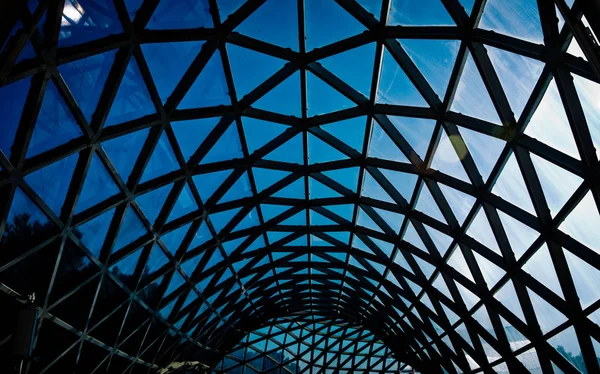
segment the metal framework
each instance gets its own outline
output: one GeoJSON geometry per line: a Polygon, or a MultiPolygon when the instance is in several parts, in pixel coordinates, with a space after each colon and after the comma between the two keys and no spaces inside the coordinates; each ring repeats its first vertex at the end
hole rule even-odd
{"type": "MultiPolygon", "coordinates": [[[[593,282],[600,279],[600,248],[592,225],[599,222],[598,117],[588,105],[595,91],[582,89],[600,84],[600,61],[593,33],[598,18],[587,28],[581,17],[598,11],[590,1],[524,1],[534,12],[543,40],[536,42],[479,25],[499,1],[429,0],[445,12],[454,25],[391,25],[391,13],[402,1],[331,0],[331,6],[358,24],[361,31],[314,49],[307,48],[313,0],[288,1],[297,17],[297,48],[273,45],[259,28],[254,36],[237,30],[275,0],[131,1],[40,0],[0,6],[0,98],[2,139],[0,143],[0,281],[21,293],[37,292],[42,318],[35,342],[38,360],[27,365],[28,373],[102,372],[147,373],[177,361],[198,361],[218,366],[227,354],[249,346],[248,333],[289,322],[302,323],[312,313],[328,331],[339,325],[364,331],[386,347],[385,372],[402,370],[404,364],[386,364],[395,359],[423,372],[552,372],[556,367],[566,373],[599,372],[600,327],[593,282]],[[455,59],[443,62],[451,68],[447,88],[441,94],[418,58],[405,45],[404,40],[447,40],[459,42],[455,59]],[[325,60],[365,46],[373,46],[374,58],[368,94],[358,91],[341,68],[326,68],[325,60]],[[492,49],[541,65],[519,111],[515,109],[515,90],[504,82],[506,67],[494,60],[492,49]],[[499,123],[455,109],[468,71],[479,76],[499,123]],[[386,68],[394,64],[426,105],[383,102],[380,94],[386,68]],[[258,67],[247,62],[240,74],[231,58],[234,46],[282,63],[242,95],[237,93],[258,67]],[[529,126],[555,91],[564,116],[565,140],[552,143],[543,134],[559,132],[554,120],[533,135],[529,126]],[[192,44],[189,65],[174,59],[168,74],[155,68],[156,58],[171,59],[146,47],[192,44]],[[315,116],[314,109],[324,102],[310,86],[316,80],[352,105],[315,116]],[[397,119],[428,120],[432,123],[431,141],[419,148],[397,119]],[[327,125],[362,119],[364,132],[358,149],[327,125]],[[276,90],[298,76],[298,99],[298,116],[282,112],[287,96],[276,90]],[[484,174],[481,159],[495,141],[503,144],[484,174]],[[376,136],[393,144],[401,159],[379,153],[376,136]],[[252,120],[286,127],[268,139],[267,126],[251,129],[252,120]],[[444,151],[460,161],[452,165],[436,162],[444,151]],[[508,197],[524,185],[525,202],[508,197]],[[263,104],[270,94],[280,95],[276,104],[263,104]],[[341,155],[333,160],[314,162],[332,152],[341,155]],[[335,174],[356,169],[356,179],[335,174]],[[222,73],[223,82],[214,81],[214,65],[222,73]],[[227,103],[219,102],[214,90],[226,93],[227,103]],[[230,140],[237,131],[239,152],[230,140]],[[574,44],[580,46],[580,57],[572,56],[574,44]],[[171,75],[179,77],[163,90],[171,75]]],[[[4,319],[0,337],[0,354],[10,354],[10,319],[4,319]]],[[[19,307],[8,294],[0,294],[11,314],[19,307]]],[[[339,370],[364,371],[356,359],[339,370]]]]}

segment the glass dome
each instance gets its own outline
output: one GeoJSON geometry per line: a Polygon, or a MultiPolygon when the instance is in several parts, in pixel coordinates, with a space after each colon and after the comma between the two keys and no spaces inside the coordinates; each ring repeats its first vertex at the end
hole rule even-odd
{"type": "MultiPolygon", "coordinates": [[[[0,301],[7,313],[0,328],[0,356],[9,358],[19,296],[35,293],[41,316],[34,340],[34,360],[26,364],[27,373],[149,373],[180,362],[201,362],[217,373],[351,373],[600,372],[600,166],[600,67],[592,5],[584,1],[484,0],[29,0],[10,5],[0,33],[0,301]]],[[[0,369],[10,370],[11,359],[0,360],[0,369]]]]}

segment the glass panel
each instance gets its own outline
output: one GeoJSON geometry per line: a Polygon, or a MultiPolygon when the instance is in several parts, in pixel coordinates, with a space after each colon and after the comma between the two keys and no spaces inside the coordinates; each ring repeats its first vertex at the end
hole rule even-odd
{"type": "Polygon", "coordinates": [[[148,24],[148,28],[153,29],[175,29],[188,28],[213,27],[212,19],[210,13],[210,9],[208,0],[163,0],[158,5],[148,24]]]}
{"type": "Polygon", "coordinates": [[[27,157],[32,157],[68,142],[83,135],[69,108],[63,100],[62,96],[56,87],[53,81],[50,81],[47,86],[42,104],[29,145],[27,152],[27,157]]]}
{"type": "Polygon", "coordinates": [[[378,88],[376,102],[385,104],[417,106],[421,107],[428,106],[424,99],[406,75],[406,74],[393,57],[386,49],[384,53],[379,86],[378,88]]]}
{"type": "MultiPolygon", "coordinates": [[[[290,48],[297,51],[299,47],[297,1],[293,0],[268,0],[256,10],[234,30],[251,37],[274,44],[284,48],[290,48]]],[[[234,1],[230,0],[222,0],[219,4],[220,11],[223,6],[231,6],[234,1]]],[[[225,20],[226,16],[221,11],[221,18],[225,20]]],[[[236,8],[241,4],[236,4],[236,8]]]]}

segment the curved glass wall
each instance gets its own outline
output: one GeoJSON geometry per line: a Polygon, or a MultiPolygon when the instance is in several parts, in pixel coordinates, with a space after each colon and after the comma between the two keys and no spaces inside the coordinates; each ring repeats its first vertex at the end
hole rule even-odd
{"type": "MultiPolygon", "coordinates": [[[[27,1],[8,11],[0,41],[0,301],[12,322],[19,307],[7,287],[22,295],[34,292],[42,315],[35,341],[36,360],[27,365],[29,373],[106,372],[145,373],[182,360],[252,368],[257,371],[294,362],[296,370],[356,370],[396,372],[409,366],[423,372],[600,372],[599,230],[600,63],[582,1],[462,0],[200,0],[101,0],[27,1]],[[263,362],[254,364],[245,356],[251,333],[275,339],[274,326],[287,326],[298,313],[327,317],[325,336],[337,325],[361,332],[370,353],[353,349],[350,361],[325,359],[347,353],[312,346],[310,361],[297,351],[275,358],[269,349],[257,351],[263,362]]],[[[11,347],[12,323],[1,324],[0,352],[8,357],[11,347]]]]}
{"type": "Polygon", "coordinates": [[[352,326],[342,320],[332,321],[317,315],[312,318],[289,318],[266,322],[269,326],[250,333],[237,344],[233,352],[229,354],[214,368],[217,373],[247,373],[264,372],[287,373],[313,373],[354,372],[387,373],[411,372],[412,368],[397,362],[388,348],[370,332],[352,326]]]}

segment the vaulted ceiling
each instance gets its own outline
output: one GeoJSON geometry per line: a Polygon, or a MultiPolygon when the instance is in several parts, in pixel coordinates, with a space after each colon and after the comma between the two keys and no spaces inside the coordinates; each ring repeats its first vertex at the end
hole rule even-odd
{"type": "MultiPolygon", "coordinates": [[[[595,285],[600,279],[600,173],[598,162],[600,143],[600,67],[595,39],[579,1],[491,0],[95,0],[30,0],[3,12],[0,51],[0,265],[1,299],[14,316],[19,305],[10,289],[23,296],[34,291],[42,314],[34,345],[39,360],[27,365],[30,373],[77,372],[142,373],[182,361],[200,361],[220,372],[400,372],[414,369],[426,372],[597,372],[600,353],[600,291],[595,285]]],[[[11,318],[0,329],[0,352],[10,352],[11,318]]]]}

